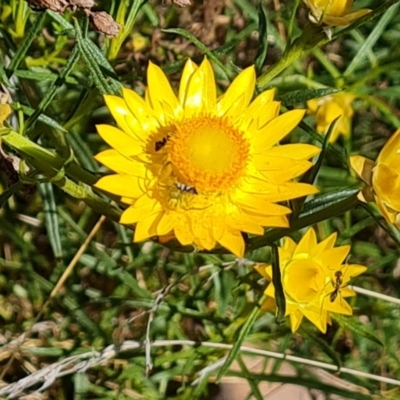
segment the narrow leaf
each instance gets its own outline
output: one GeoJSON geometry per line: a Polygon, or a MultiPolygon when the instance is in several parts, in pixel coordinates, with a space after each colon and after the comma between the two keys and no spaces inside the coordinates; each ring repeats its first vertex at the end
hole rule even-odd
{"type": "Polygon", "coordinates": [[[277,100],[281,102],[284,107],[288,107],[303,103],[309,100],[329,95],[335,93],[341,92],[341,89],[329,88],[320,88],[322,89],[302,90],[298,90],[281,95],[277,95],[277,100]]]}
{"type": "Polygon", "coordinates": [[[260,71],[264,64],[268,48],[268,29],[267,12],[260,1],[258,8],[259,26],[258,30],[259,34],[259,43],[258,50],[256,55],[254,64],[258,73],[260,71]]]}
{"type": "Polygon", "coordinates": [[[365,337],[365,338],[370,340],[381,346],[384,346],[384,344],[380,338],[376,334],[373,330],[368,328],[367,326],[362,324],[355,318],[347,317],[337,314],[331,314],[332,317],[341,327],[349,329],[353,334],[365,337]]]}
{"type": "MultiPolygon", "coordinates": [[[[247,335],[254,323],[257,318],[260,311],[259,305],[255,305],[253,309],[246,322],[241,329],[238,337],[229,353],[225,362],[221,368],[219,372],[217,377],[217,381],[220,381],[227,371],[237,356],[240,350],[240,348],[247,335]]],[[[264,295],[260,301],[260,305],[264,300],[264,295]]]]}
{"type": "Polygon", "coordinates": [[[56,258],[62,258],[62,248],[60,232],[60,227],[56,204],[54,196],[54,192],[53,187],[51,183],[46,182],[46,183],[39,183],[39,189],[43,202],[43,208],[47,233],[53,253],[56,258]]]}

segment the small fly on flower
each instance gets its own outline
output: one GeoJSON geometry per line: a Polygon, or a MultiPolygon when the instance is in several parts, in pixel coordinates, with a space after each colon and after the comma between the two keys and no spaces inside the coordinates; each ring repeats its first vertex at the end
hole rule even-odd
{"type": "Polygon", "coordinates": [[[155,151],[157,152],[163,148],[167,143],[170,137],[170,135],[167,135],[160,140],[155,142],[155,151]]]}
{"type": "Polygon", "coordinates": [[[178,182],[177,181],[176,186],[180,191],[189,193],[197,195],[198,193],[195,187],[193,186],[183,184],[183,183],[178,182]]]}
{"type": "Polygon", "coordinates": [[[336,271],[335,274],[335,281],[332,283],[334,287],[334,291],[330,294],[330,301],[333,302],[334,302],[340,292],[341,285],[343,284],[343,273],[340,271],[336,271]]]}

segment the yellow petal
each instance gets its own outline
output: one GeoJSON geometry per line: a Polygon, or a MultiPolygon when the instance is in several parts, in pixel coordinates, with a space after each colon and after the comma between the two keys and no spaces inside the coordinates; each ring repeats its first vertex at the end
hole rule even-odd
{"type": "Polygon", "coordinates": [[[135,177],[128,175],[119,175],[110,175],[100,178],[100,180],[96,182],[95,187],[116,195],[122,196],[126,197],[137,198],[143,194],[143,190],[141,187],[139,179],[135,177]]]}
{"type": "Polygon", "coordinates": [[[123,174],[127,174],[138,177],[145,178],[146,174],[146,170],[144,164],[129,158],[122,155],[116,150],[110,149],[97,154],[94,158],[101,163],[111,170],[123,174]]]}
{"type": "Polygon", "coordinates": [[[254,269],[267,280],[270,281],[270,278],[266,271],[266,268],[270,265],[266,264],[259,264],[254,266],[254,269]]]}
{"type": "Polygon", "coordinates": [[[238,257],[243,257],[245,249],[245,244],[241,233],[237,230],[226,230],[223,235],[218,241],[221,245],[230,251],[235,255],[238,257]]]}
{"type": "Polygon", "coordinates": [[[390,163],[390,162],[395,155],[399,153],[400,147],[400,129],[398,129],[390,138],[386,143],[380,153],[376,161],[377,164],[382,163],[390,163]]]}
{"type": "Polygon", "coordinates": [[[203,84],[204,88],[203,90],[204,102],[205,110],[209,112],[214,112],[216,107],[216,97],[217,99],[216,90],[216,86],[214,74],[211,64],[206,57],[199,68],[203,73],[203,84]]]}
{"type": "Polygon", "coordinates": [[[6,103],[1,103],[0,101],[0,127],[3,126],[4,121],[11,115],[12,109],[10,105],[6,103]]]}
{"type": "Polygon", "coordinates": [[[151,62],[150,63],[147,71],[148,89],[148,95],[151,103],[154,109],[159,113],[163,113],[163,105],[168,104],[174,112],[178,113],[181,108],[177,98],[173,91],[169,82],[167,78],[161,68],[151,62]]]}
{"type": "Polygon", "coordinates": [[[137,93],[132,90],[125,88],[122,89],[124,99],[131,112],[139,122],[143,130],[154,131],[159,127],[159,123],[155,117],[154,112],[146,102],[137,93]]]}
{"type": "Polygon", "coordinates": [[[258,131],[255,135],[253,141],[253,147],[257,149],[259,152],[264,151],[270,148],[277,143],[283,138],[289,134],[300,122],[304,116],[305,110],[293,110],[286,113],[275,118],[271,121],[263,128],[258,131]]]}
{"type": "Polygon", "coordinates": [[[289,144],[278,146],[273,147],[266,152],[265,153],[265,158],[277,156],[280,157],[284,157],[295,160],[307,160],[312,157],[320,153],[321,149],[315,146],[307,144],[302,144],[299,143],[295,144],[289,144]]]}
{"type": "Polygon", "coordinates": [[[152,199],[149,199],[147,203],[139,207],[135,204],[124,211],[121,216],[120,221],[121,224],[133,224],[152,215],[157,214],[162,210],[160,204],[152,199]]]}
{"type": "Polygon", "coordinates": [[[293,257],[295,257],[302,254],[306,254],[309,255],[312,251],[315,245],[316,247],[317,241],[316,234],[313,228],[309,228],[302,238],[298,244],[296,249],[293,255],[293,257]]]}
{"type": "Polygon", "coordinates": [[[296,313],[291,313],[290,315],[290,319],[291,329],[292,333],[295,333],[298,329],[301,323],[303,318],[303,314],[299,311],[294,312],[296,313]]]}
{"type": "Polygon", "coordinates": [[[317,244],[317,246],[313,249],[312,253],[314,257],[316,257],[320,255],[323,251],[333,248],[337,238],[337,233],[335,232],[321,242],[317,244]]]}
{"type": "Polygon", "coordinates": [[[280,103],[273,101],[275,90],[273,89],[264,92],[257,96],[251,103],[243,113],[244,120],[249,120],[245,125],[247,128],[251,121],[254,121],[255,126],[254,127],[255,129],[259,129],[273,118],[277,116],[279,112],[280,103]]]}
{"type": "Polygon", "coordinates": [[[219,116],[235,115],[243,110],[248,106],[253,95],[256,81],[255,66],[251,66],[242,71],[234,80],[228,88],[224,95],[218,100],[216,114],[219,116]]]}
{"type": "Polygon", "coordinates": [[[114,127],[110,125],[96,125],[97,131],[104,141],[106,141],[109,145],[122,154],[126,156],[133,156],[144,152],[144,143],[128,135],[124,132],[119,129],[114,127]]]}
{"type": "Polygon", "coordinates": [[[326,266],[329,269],[333,270],[337,270],[344,261],[348,255],[350,251],[350,245],[345,245],[347,246],[342,246],[329,249],[322,253],[319,258],[322,264],[326,266]]]}
{"type": "Polygon", "coordinates": [[[157,229],[157,235],[162,236],[167,234],[173,230],[174,228],[174,220],[171,214],[169,213],[163,213],[159,221],[158,220],[156,231],[157,229]]]}
{"type": "Polygon", "coordinates": [[[156,235],[155,224],[156,219],[158,218],[158,214],[155,214],[140,220],[136,225],[135,227],[134,238],[134,242],[141,242],[152,237],[156,235]]]}
{"type": "Polygon", "coordinates": [[[372,172],[375,165],[375,162],[364,157],[356,155],[357,156],[351,156],[350,158],[350,162],[351,166],[358,176],[361,179],[366,183],[370,185],[372,184],[372,172]]]}
{"type": "Polygon", "coordinates": [[[188,59],[183,70],[179,88],[179,100],[181,105],[183,106],[186,100],[187,96],[188,84],[190,79],[198,67],[191,59],[188,59]]]}
{"type": "Polygon", "coordinates": [[[296,161],[285,158],[271,157],[262,161],[265,163],[261,164],[255,160],[255,164],[261,175],[265,177],[268,182],[278,184],[288,181],[294,178],[298,177],[308,170],[313,164],[308,161],[296,161]],[[277,168],[280,164],[281,168],[277,168]]]}
{"type": "Polygon", "coordinates": [[[124,99],[116,96],[109,95],[105,95],[104,98],[107,107],[116,121],[121,130],[132,137],[136,139],[141,141],[145,141],[147,137],[146,132],[144,132],[138,121],[130,111],[124,99]]]}
{"type": "Polygon", "coordinates": [[[350,24],[354,21],[371,12],[371,10],[367,9],[362,9],[354,12],[341,17],[337,17],[328,15],[324,18],[324,22],[328,25],[337,26],[346,26],[350,24]]]}
{"type": "Polygon", "coordinates": [[[368,268],[364,266],[356,264],[345,264],[342,269],[343,273],[343,281],[346,282],[350,281],[350,279],[359,275],[365,272],[368,268]]]}
{"type": "Polygon", "coordinates": [[[179,221],[181,222],[175,226],[174,229],[174,233],[178,241],[184,246],[193,244],[194,240],[194,236],[189,227],[188,224],[183,221],[179,221]]]}
{"type": "Polygon", "coordinates": [[[291,212],[289,208],[280,205],[274,204],[265,199],[262,195],[254,194],[250,194],[243,192],[237,191],[237,196],[233,197],[232,201],[236,204],[242,209],[269,215],[286,215],[291,212]]]}
{"type": "Polygon", "coordinates": [[[325,310],[339,314],[348,315],[352,315],[353,313],[351,306],[350,306],[340,293],[339,293],[334,301],[331,301],[330,297],[327,297],[324,303],[323,307],[325,310]]]}
{"type": "Polygon", "coordinates": [[[303,308],[302,311],[305,317],[311,321],[322,333],[325,333],[327,329],[327,312],[323,310],[315,311],[317,310],[311,310],[307,308],[303,308]]]}
{"type": "Polygon", "coordinates": [[[318,190],[315,186],[308,184],[293,182],[287,182],[281,185],[271,184],[261,181],[258,179],[249,178],[246,183],[246,185],[243,185],[240,189],[245,192],[250,194],[255,193],[262,194],[266,201],[273,202],[279,202],[306,196],[312,194],[318,193],[318,190]]]}

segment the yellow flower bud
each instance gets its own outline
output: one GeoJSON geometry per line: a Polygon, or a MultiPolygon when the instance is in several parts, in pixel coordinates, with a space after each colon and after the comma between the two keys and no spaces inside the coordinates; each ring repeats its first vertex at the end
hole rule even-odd
{"type": "Polygon", "coordinates": [[[345,26],[351,23],[355,20],[370,12],[368,9],[363,9],[352,12],[350,10],[353,4],[353,0],[304,0],[305,3],[310,10],[310,19],[313,23],[320,24],[324,23],[324,24],[332,26],[345,26]]]}
{"type": "Polygon", "coordinates": [[[350,93],[341,92],[336,94],[326,96],[310,100],[307,102],[308,112],[310,114],[315,114],[316,120],[317,131],[322,134],[326,134],[331,124],[336,118],[340,117],[337,121],[334,127],[329,141],[332,143],[336,141],[340,135],[348,136],[351,131],[351,118],[354,113],[352,106],[352,103],[356,96],[350,93]]]}
{"type": "Polygon", "coordinates": [[[354,156],[350,157],[351,166],[355,170],[357,175],[368,185],[358,197],[364,201],[375,201],[379,210],[386,220],[400,228],[400,147],[400,129],[398,129],[387,142],[381,151],[375,163],[370,160],[360,156],[354,156]]]}

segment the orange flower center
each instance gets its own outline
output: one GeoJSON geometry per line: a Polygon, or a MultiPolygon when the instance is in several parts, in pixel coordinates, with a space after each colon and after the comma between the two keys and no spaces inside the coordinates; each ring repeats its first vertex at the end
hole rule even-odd
{"type": "Polygon", "coordinates": [[[249,145],[240,131],[231,126],[226,119],[206,116],[199,116],[185,120],[176,125],[176,130],[168,143],[168,155],[179,183],[193,187],[199,192],[221,191],[234,185],[243,174],[247,163],[249,152],[249,145]]]}

